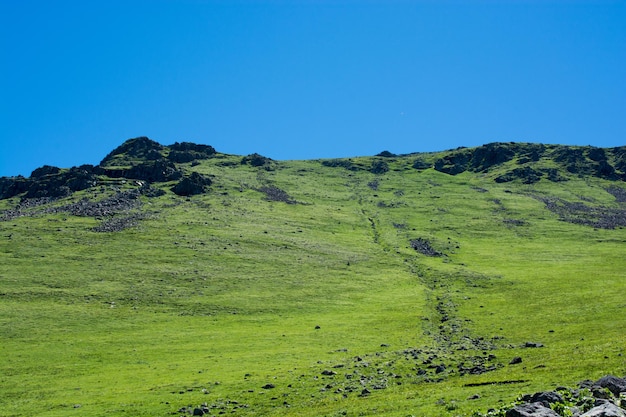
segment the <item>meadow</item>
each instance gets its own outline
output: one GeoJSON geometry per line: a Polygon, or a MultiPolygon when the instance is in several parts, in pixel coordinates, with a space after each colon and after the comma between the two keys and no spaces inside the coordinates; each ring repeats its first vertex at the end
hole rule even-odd
{"type": "MultiPolygon", "coordinates": [[[[102,180],[101,185],[34,207],[0,222],[0,416],[149,416],[188,415],[203,404],[209,415],[273,416],[467,416],[509,403],[520,395],[608,375],[626,376],[626,228],[604,228],[566,221],[544,203],[549,198],[619,211],[626,209],[606,188],[626,188],[621,182],[563,172],[568,181],[495,182],[506,166],[479,173],[466,171],[456,175],[414,167],[416,157],[431,164],[440,154],[347,158],[351,168],[318,160],[274,162],[261,168],[242,163],[239,156],[218,154],[199,163],[177,164],[183,171],[199,173],[213,180],[208,193],[181,197],[169,191],[175,182],[152,184],[166,192],[160,196],[141,196],[133,208],[107,216],[79,216],[44,208],[86,200],[99,201],[139,187],[134,181],[102,180]],[[134,226],[111,232],[94,231],[104,221],[140,213],[134,226]],[[370,168],[384,160],[388,169],[374,174],[370,168]],[[425,245],[436,255],[424,254],[425,245]]],[[[17,207],[20,198],[0,199],[0,211],[17,207]]]]}

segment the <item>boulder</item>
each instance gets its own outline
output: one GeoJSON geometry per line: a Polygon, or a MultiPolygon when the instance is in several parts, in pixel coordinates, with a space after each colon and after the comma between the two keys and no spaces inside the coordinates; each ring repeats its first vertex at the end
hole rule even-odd
{"type": "Polygon", "coordinates": [[[619,397],[621,392],[626,392],[626,379],[617,377],[612,375],[608,375],[601,378],[594,383],[594,385],[599,387],[608,389],[614,396],[619,397]]]}
{"type": "Polygon", "coordinates": [[[530,401],[534,403],[537,402],[542,404],[548,408],[550,404],[563,402],[563,397],[559,393],[552,391],[545,392],[540,392],[533,394],[530,401]]]}
{"type": "Polygon", "coordinates": [[[593,408],[580,416],[581,417],[626,417],[626,411],[620,408],[612,403],[608,402],[593,408]]]}
{"type": "Polygon", "coordinates": [[[536,402],[532,403],[518,405],[511,409],[506,412],[505,416],[508,417],[560,417],[558,413],[551,409],[546,407],[540,403],[536,402]]]}

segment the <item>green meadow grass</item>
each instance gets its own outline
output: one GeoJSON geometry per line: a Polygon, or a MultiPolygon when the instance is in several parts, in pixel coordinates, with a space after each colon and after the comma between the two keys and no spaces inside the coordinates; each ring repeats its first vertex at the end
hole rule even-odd
{"type": "MultiPolygon", "coordinates": [[[[606,189],[610,182],[574,178],[557,184],[544,180],[534,185],[493,182],[498,173],[449,175],[431,170],[411,169],[413,157],[388,158],[390,170],[382,175],[322,166],[319,161],[285,161],[268,171],[239,164],[240,157],[221,155],[189,169],[215,177],[210,193],[186,198],[168,192],[160,198],[142,198],[141,212],[147,216],[135,227],[112,233],[93,232],[100,220],[63,214],[42,214],[0,222],[0,416],[42,415],[139,416],[183,415],[179,408],[207,403],[212,414],[298,416],[380,415],[389,416],[461,416],[514,401],[516,394],[548,389],[610,374],[626,374],[625,229],[606,230],[562,222],[535,197],[541,196],[618,207],[606,189]],[[477,375],[459,375],[457,365],[487,354],[495,355],[496,370],[477,375]],[[420,359],[407,357],[410,348],[430,352],[447,370],[438,375],[420,359]],[[297,204],[268,201],[259,188],[271,185],[285,190],[297,204]],[[411,239],[425,238],[444,256],[427,258],[410,247],[411,239]],[[488,341],[491,347],[456,350],[465,339],[488,341]],[[345,376],[356,372],[371,378],[363,384],[345,376]],[[525,342],[543,343],[541,348],[522,348],[525,342]],[[523,358],[522,364],[508,365],[515,355],[523,358]],[[446,308],[444,322],[438,303],[446,308]]],[[[376,158],[353,158],[354,163],[367,169],[376,158]]],[[[72,198],[97,198],[89,189],[72,198]]],[[[4,209],[17,201],[2,201],[4,209]]]]}

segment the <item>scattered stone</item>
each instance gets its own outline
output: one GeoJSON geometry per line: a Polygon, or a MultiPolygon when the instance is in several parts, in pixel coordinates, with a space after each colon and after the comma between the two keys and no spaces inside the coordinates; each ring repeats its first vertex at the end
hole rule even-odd
{"type": "Polygon", "coordinates": [[[287,192],[275,186],[265,186],[258,189],[258,191],[264,193],[266,196],[266,200],[271,201],[284,202],[288,204],[295,204],[298,202],[292,198],[287,192]]]}
{"type": "Polygon", "coordinates": [[[518,356],[514,357],[513,357],[509,363],[511,365],[522,363],[522,358],[518,356]]]}
{"type": "Polygon", "coordinates": [[[263,389],[274,389],[276,385],[269,383],[261,387],[263,389]]]}
{"type": "Polygon", "coordinates": [[[438,251],[433,248],[428,240],[420,237],[421,238],[414,239],[410,241],[411,247],[418,252],[427,256],[436,257],[442,256],[444,254],[438,251]]]}

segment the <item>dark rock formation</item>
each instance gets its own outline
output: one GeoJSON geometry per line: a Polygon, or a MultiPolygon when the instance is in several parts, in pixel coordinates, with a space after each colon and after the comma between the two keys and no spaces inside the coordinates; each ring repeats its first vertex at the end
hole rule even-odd
{"type": "Polygon", "coordinates": [[[128,162],[136,160],[156,160],[163,157],[162,153],[165,147],[157,142],[145,137],[136,137],[138,138],[129,139],[111,152],[100,162],[100,166],[107,166],[114,162],[117,164],[124,161],[128,162]]]}
{"type": "Polygon", "coordinates": [[[29,182],[29,186],[24,198],[36,198],[49,197],[56,198],[66,196],[73,192],[83,190],[97,185],[97,177],[93,165],[84,165],[79,167],[74,167],[67,171],[54,174],[49,174],[39,177],[31,178],[29,182]]]}
{"type": "Polygon", "coordinates": [[[434,165],[434,169],[438,171],[446,173],[452,175],[456,175],[466,171],[468,166],[468,164],[471,159],[472,152],[467,149],[462,150],[445,156],[435,161],[434,165]]]}
{"type": "Polygon", "coordinates": [[[433,248],[428,240],[423,238],[418,238],[410,241],[411,247],[418,252],[427,256],[431,256],[435,257],[444,255],[438,251],[433,248]]]}
{"type": "Polygon", "coordinates": [[[39,178],[45,176],[45,175],[58,174],[61,170],[60,168],[52,166],[46,165],[43,166],[36,169],[32,172],[30,177],[31,179],[35,178],[39,178]]]}
{"type": "Polygon", "coordinates": [[[432,165],[426,162],[423,159],[417,158],[412,165],[413,168],[418,170],[422,170],[427,169],[432,167],[432,165]]]}
{"type": "Polygon", "coordinates": [[[620,378],[612,375],[608,375],[601,378],[593,384],[595,386],[608,389],[614,396],[618,397],[622,392],[626,393],[626,378],[620,378]]]}
{"type": "Polygon", "coordinates": [[[397,155],[390,152],[386,150],[384,150],[375,156],[388,158],[393,157],[397,157],[397,155]]]}
{"type": "Polygon", "coordinates": [[[542,403],[545,407],[549,407],[550,404],[563,402],[563,397],[558,393],[554,391],[548,391],[544,392],[540,392],[533,394],[530,401],[533,403],[542,403]]]}
{"type": "Polygon", "coordinates": [[[528,404],[523,404],[515,406],[514,408],[507,411],[505,415],[507,417],[560,417],[558,413],[547,407],[540,403],[530,403],[528,404]]]}
{"type": "Polygon", "coordinates": [[[140,180],[152,182],[166,182],[180,179],[183,174],[175,166],[171,161],[162,158],[152,161],[148,161],[137,164],[129,168],[103,168],[102,171],[105,175],[111,178],[123,178],[140,180]]]}
{"type": "Polygon", "coordinates": [[[184,178],[171,189],[176,194],[182,196],[187,196],[201,194],[205,192],[207,187],[211,185],[212,183],[211,179],[198,173],[194,172],[189,176],[184,178]]]}
{"type": "Polygon", "coordinates": [[[495,178],[495,182],[501,183],[513,181],[519,179],[525,184],[532,184],[538,182],[541,178],[543,174],[540,172],[528,166],[522,168],[516,168],[510,171],[505,174],[495,178]]]}
{"type": "Polygon", "coordinates": [[[185,142],[179,143],[177,142],[172,145],[169,145],[170,152],[167,158],[171,161],[177,163],[184,163],[191,162],[195,160],[207,159],[213,156],[217,152],[212,146],[185,142]]]}
{"type": "Polygon", "coordinates": [[[461,148],[454,150],[434,162],[434,169],[452,175],[456,175],[465,171],[478,172],[488,172],[493,167],[499,166],[517,158],[517,164],[525,166],[511,170],[507,173],[498,177],[497,182],[505,182],[520,179],[525,183],[531,184],[540,180],[545,172],[550,181],[561,181],[565,178],[558,174],[555,168],[537,168],[532,165],[542,158],[552,159],[560,165],[562,169],[570,174],[581,176],[593,176],[609,180],[626,180],[626,147],[606,149],[593,147],[579,147],[552,145],[513,143],[492,143],[475,148],[461,148]]]}
{"type": "Polygon", "coordinates": [[[243,165],[249,165],[255,167],[270,167],[273,161],[269,158],[261,155],[257,153],[253,153],[242,158],[241,163],[243,165]]]}
{"type": "MultiPolygon", "coordinates": [[[[619,394],[626,393],[626,378],[621,378],[610,375],[606,375],[596,381],[586,380],[581,382],[578,389],[569,389],[565,387],[559,387],[554,391],[539,392],[532,395],[525,395],[520,398],[521,403],[513,407],[505,407],[497,411],[499,416],[504,412],[506,417],[551,417],[561,415],[572,415],[580,417],[626,417],[625,405],[619,394]]],[[[487,415],[496,415],[489,412],[487,415]]]]}
{"type": "Polygon", "coordinates": [[[23,193],[27,191],[30,184],[29,180],[22,176],[15,177],[0,177],[0,199],[5,199],[10,198],[23,193]]]}
{"type": "Polygon", "coordinates": [[[375,174],[382,174],[389,171],[389,169],[388,165],[385,161],[379,160],[374,160],[369,171],[375,174]]]}

